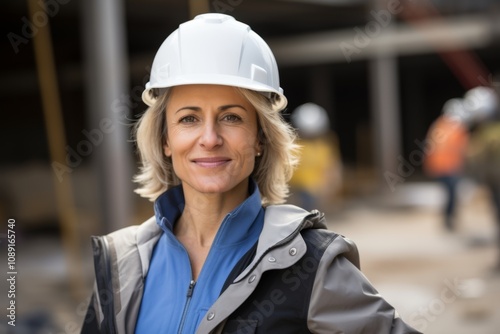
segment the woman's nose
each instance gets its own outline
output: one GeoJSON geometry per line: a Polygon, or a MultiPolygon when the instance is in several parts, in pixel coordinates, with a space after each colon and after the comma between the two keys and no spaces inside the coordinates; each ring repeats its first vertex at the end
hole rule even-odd
{"type": "Polygon", "coordinates": [[[214,122],[206,122],[203,127],[202,133],[200,139],[200,144],[207,149],[212,149],[222,144],[222,138],[220,135],[220,130],[216,123],[214,122]]]}

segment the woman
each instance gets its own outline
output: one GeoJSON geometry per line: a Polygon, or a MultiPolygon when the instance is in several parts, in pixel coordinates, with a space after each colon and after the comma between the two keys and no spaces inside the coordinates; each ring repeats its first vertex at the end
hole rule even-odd
{"type": "Polygon", "coordinates": [[[282,205],[288,193],[287,183],[297,162],[293,130],[282,119],[279,113],[286,105],[287,101],[280,87],[277,66],[269,46],[247,26],[226,15],[205,14],[181,25],[161,46],[154,61],[150,80],[143,95],[144,101],[150,106],[137,126],[137,142],[143,166],[136,180],[141,185],[137,192],[155,202],[155,216],[139,226],[129,227],[106,236],[93,238],[96,274],[96,286],[82,332],[131,333],[408,333],[415,332],[401,321],[392,307],[382,299],[358,269],[358,253],[350,241],[327,230],[323,216],[317,211],[309,212],[297,207],[282,205]]]}

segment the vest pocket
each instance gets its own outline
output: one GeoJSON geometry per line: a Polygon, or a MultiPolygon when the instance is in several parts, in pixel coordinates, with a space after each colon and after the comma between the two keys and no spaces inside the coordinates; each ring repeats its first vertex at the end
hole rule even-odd
{"type": "Polygon", "coordinates": [[[258,323],[259,322],[256,320],[251,320],[237,319],[235,320],[228,320],[226,323],[222,332],[224,334],[255,334],[258,323]]]}

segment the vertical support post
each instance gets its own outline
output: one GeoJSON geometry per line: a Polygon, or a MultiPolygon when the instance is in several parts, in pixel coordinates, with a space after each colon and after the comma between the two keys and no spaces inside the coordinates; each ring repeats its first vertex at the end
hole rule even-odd
{"type": "MultiPolygon", "coordinates": [[[[44,116],[50,155],[53,168],[55,163],[64,163],[66,159],[66,138],[55,63],[53,52],[53,46],[50,31],[50,24],[48,20],[44,26],[39,27],[39,31],[34,37],[34,48],[44,116]]],[[[70,282],[71,294],[76,300],[80,299],[84,289],[83,276],[82,278],[81,244],[78,234],[78,218],[71,179],[68,174],[58,180],[54,174],[56,202],[61,233],[62,244],[65,252],[70,282]]],[[[27,0],[31,18],[41,9],[45,12],[45,3],[34,0],[27,0]]]]}
{"type": "Polygon", "coordinates": [[[372,119],[375,148],[374,152],[377,176],[379,177],[379,186],[383,189],[386,182],[385,175],[388,172],[397,173],[398,162],[398,158],[401,154],[401,139],[399,99],[398,68],[396,56],[383,55],[379,55],[369,61],[370,87],[372,114],[372,119]]]}
{"type": "Polygon", "coordinates": [[[87,103],[90,125],[92,129],[102,129],[104,137],[99,147],[95,147],[94,160],[97,166],[100,197],[102,222],[106,232],[112,231],[130,224],[132,204],[132,159],[131,150],[128,146],[130,128],[128,118],[129,109],[128,64],[126,41],[125,8],[122,0],[91,0],[82,2],[84,49],[86,68],[87,103]]]}
{"type": "MultiPolygon", "coordinates": [[[[396,56],[385,50],[369,61],[369,78],[373,131],[375,147],[374,152],[374,159],[376,166],[376,173],[378,180],[378,185],[381,190],[389,189],[385,175],[389,172],[396,173],[398,165],[398,159],[401,155],[402,151],[399,91],[399,77],[397,60],[396,56]]],[[[373,9],[376,11],[386,9],[388,5],[388,0],[373,0],[373,9]]],[[[382,29],[390,30],[395,20],[393,17],[390,22],[382,29]]]]}

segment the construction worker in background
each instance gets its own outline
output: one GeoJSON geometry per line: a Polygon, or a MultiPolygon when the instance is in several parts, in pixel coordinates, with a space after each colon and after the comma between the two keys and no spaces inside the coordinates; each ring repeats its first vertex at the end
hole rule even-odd
{"type": "Polygon", "coordinates": [[[293,112],[291,116],[292,125],[297,129],[299,137],[298,143],[301,147],[300,162],[290,181],[293,193],[295,194],[300,205],[310,210],[319,208],[324,210],[331,205],[328,205],[336,194],[337,195],[342,185],[342,167],[339,150],[337,136],[331,130],[331,124],[327,111],[319,105],[312,103],[305,103],[296,108],[293,112]]]}
{"type": "Polygon", "coordinates": [[[455,98],[447,101],[443,106],[442,113],[434,122],[427,133],[426,142],[429,148],[426,152],[423,168],[426,174],[442,183],[446,191],[446,200],[443,212],[444,220],[444,225],[447,230],[451,231],[455,228],[454,217],[456,202],[457,187],[463,172],[464,165],[465,153],[469,139],[469,132],[468,125],[470,118],[465,108],[463,99],[455,98]]]}
{"type": "MultiPolygon", "coordinates": [[[[498,93],[491,88],[485,87],[477,87],[468,91],[464,96],[465,106],[471,115],[472,120],[475,127],[471,135],[470,143],[466,155],[466,170],[468,175],[488,188],[491,194],[492,202],[496,211],[496,219],[498,231],[497,238],[497,242],[500,248],[500,110],[500,106],[498,93]]],[[[500,256],[498,256],[496,268],[500,270],[500,256]]]]}

